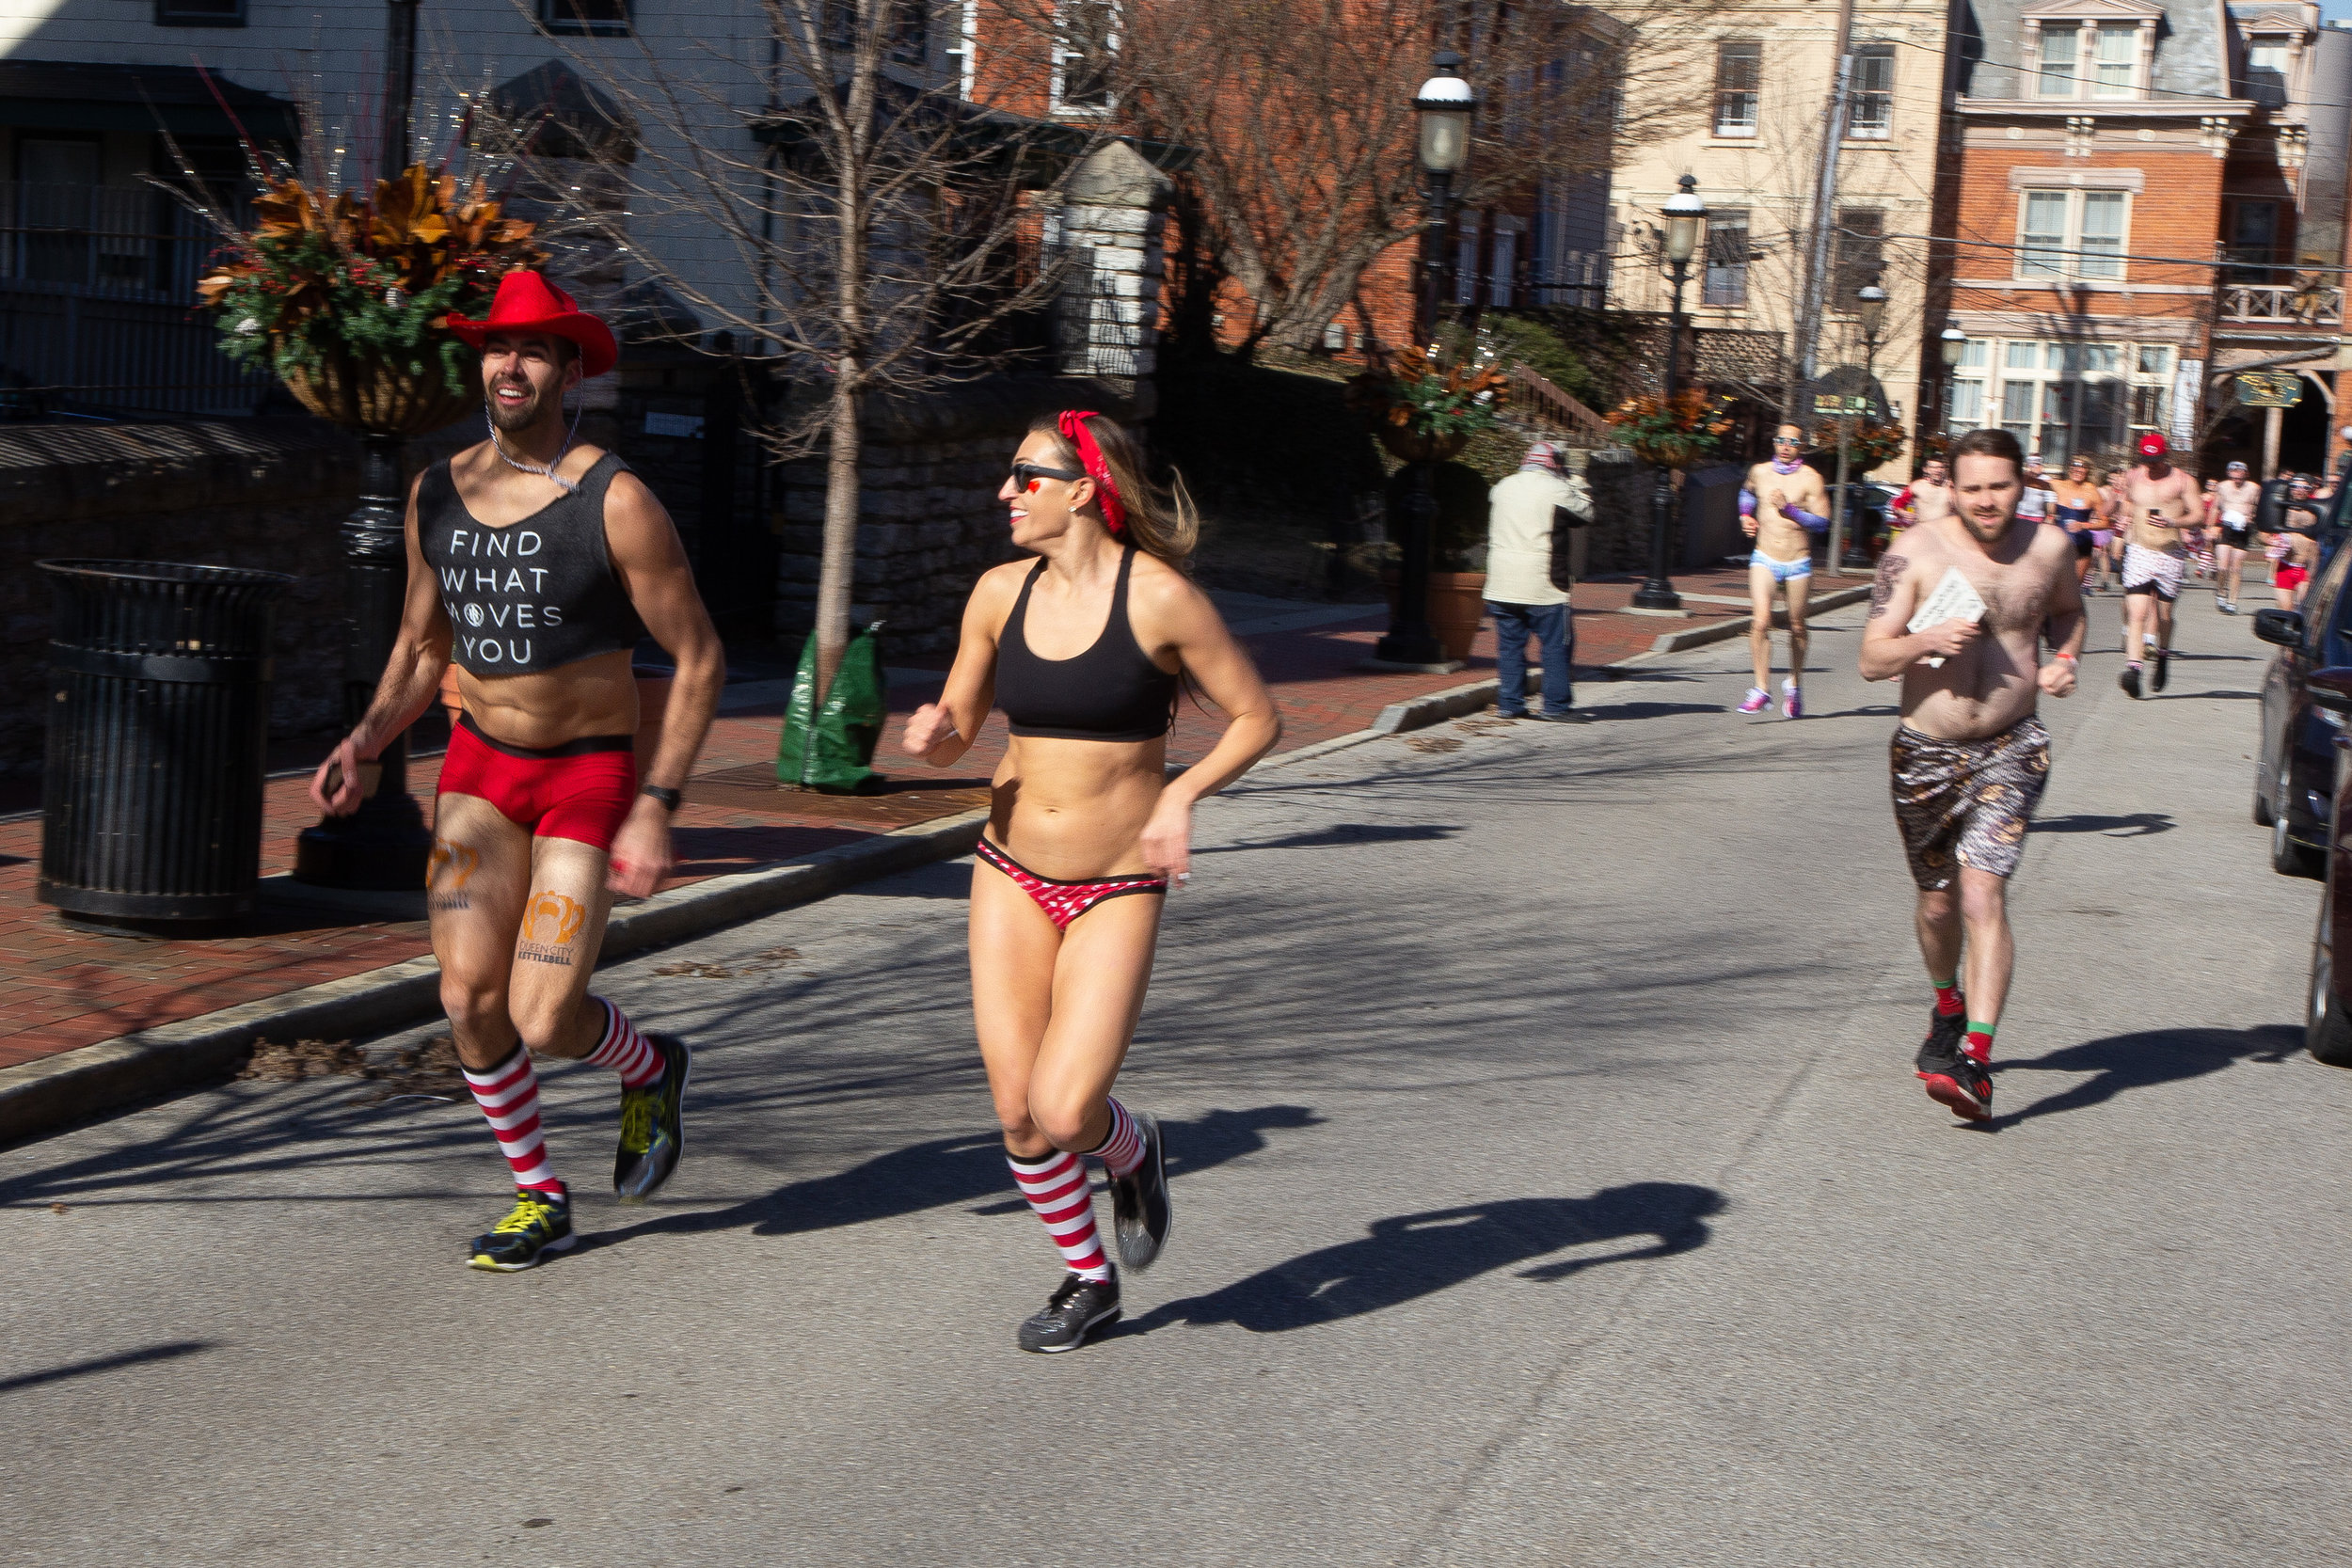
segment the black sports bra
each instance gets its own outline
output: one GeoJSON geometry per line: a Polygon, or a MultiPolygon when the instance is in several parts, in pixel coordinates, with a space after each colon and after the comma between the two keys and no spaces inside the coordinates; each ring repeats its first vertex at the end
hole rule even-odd
{"type": "Polygon", "coordinates": [[[995,694],[1014,736],[1123,742],[1150,740],[1165,736],[1173,721],[1179,686],[1179,675],[1163,671],[1151,660],[1135,638],[1128,614],[1129,579],[1136,549],[1130,545],[1121,556],[1107,623],[1095,642],[1079,655],[1061,660],[1043,659],[1030,651],[1025,639],[1025,615],[1033,586],[1048,564],[1041,557],[1026,578],[1000,636],[995,676],[995,694]]]}

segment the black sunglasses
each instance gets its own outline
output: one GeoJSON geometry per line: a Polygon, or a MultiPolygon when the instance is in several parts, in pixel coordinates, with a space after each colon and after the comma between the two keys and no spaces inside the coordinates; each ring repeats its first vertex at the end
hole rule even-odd
{"type": "Polygon", "coordinates": [[[1049,478],[1073,482],[1089,477],[1084,471],[1052,467],[1035,464],[1016,462],[1011,466],[1011,479],[1016,491],[1026,492],[1034,481],[1049,478]]]}

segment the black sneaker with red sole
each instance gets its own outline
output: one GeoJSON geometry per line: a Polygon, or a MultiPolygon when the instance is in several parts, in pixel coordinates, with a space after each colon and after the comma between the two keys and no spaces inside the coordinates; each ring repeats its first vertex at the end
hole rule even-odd
{"type": "Polygon", "coordinates": [[[1989,1120],[1993,1085],[1987,1066],[1955,1046],[1931,1053],[1932,1039],[1921,1049],[1916,1072],[1930,1097],[1949,1109],[1956,1116],[1972,1120],[1989,1120]]]}
{"type": "Polygon", "coordinates": [[[1952,1055],[1959,1052],[1965,1035],[1966,1015],[1963,1010],[1947,1016],[1939,1009],[1931,1009],[1930,1028],[1915,1057],[1915,1067],[1919,1071],[1941,1070],[1952,1055]]]}

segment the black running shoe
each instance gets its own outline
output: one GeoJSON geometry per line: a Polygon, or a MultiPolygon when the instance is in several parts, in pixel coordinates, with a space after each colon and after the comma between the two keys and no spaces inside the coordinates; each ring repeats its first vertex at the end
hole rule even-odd
{"type": "Polygon", "coordinates": [[[1963,1051],[1954,1051],[1947,1061],[1939,1062],[1933,1071],[1923,1062],[1917,1076],[1924,1082],[1928,1096],[1947,1107],[1955,1115],[1973,1121],[1989,1119],[1993,1086],[1987,1067],[1963,1051]]]}
{"type": "Polygon", "coordinates": [[[1145,1113],[1133,1113],[1143,1147],[1142,1163],[1126,1178],[1112,1177],[1108,1182],[1114,1209],[1114,1233],[1120,1262],[1138,1273],[1150,1267],[1160,1253],[1170,1228],[1171,1210],[1166,1177],[1164,1141],[1155,1118],[1145,1113]]]}
{"type": "Polygon", "coordinates": [[[2119,685],[2131,698],[2137,699],[2141,698],[2141,667],[2136,663],[2127,663],[2119,675],[2119,685]]]}
{"type": "Polygon", "coordinates": [[[623,1091],[621,1129],[613,1177],[615,1194],[623,1203],[644,1203],[670,1179],[683,1152],[682,1099],[691,1072],[691,1053],[683,1040],[672,1036],[648,1034],[645,1038],[665,1058],[663,1075],[649,1085],[623,1091]]]}
{"type": "Polygon", "coordinates": [[[2170,652],[2169,648],[2159,648],[2154,654],[2154,671],[2152,689],[2159,693],[2165,689],[2169,681],[2169,666],[2170,652]]]}
{"type": "Polygon", "coordinates": [[[1960,1053],[1966,1030],[1965,1011],[1948,1016],[1931,1007],[1930,1029],[1915,1057],[1915,1067],[1919,1072],[1945,1071],[1951,1058],[1960,1053]]]}
{"type": "Polygon", "coordinates": [[[473,1239],[469,1245],[470,1267],[490,1271],[516,1272],[537,1266],[547,1254],[567,1251],[575,1244],[566,1194],[517,1188],[516,1207],[489,1231],[473,1239]]]}
{"type": "Polygon", "coordinates": [[[1116,1272],[1109,1279],[1094,1281],[1074,1274],[1068,1274],[1050,1297],[1046,1307],[1022,1323],[1016,1341],[1024,1352],[1053,1354],[1078,1348],[1097,1327],[1116,1321],[1121,1314],[1116,1272]]]}

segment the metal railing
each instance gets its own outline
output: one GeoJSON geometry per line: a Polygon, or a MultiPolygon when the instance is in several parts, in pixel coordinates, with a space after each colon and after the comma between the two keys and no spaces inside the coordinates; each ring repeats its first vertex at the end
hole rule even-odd
{"type": "Polygon", "coordinates": [[[195,287],[219,240],[200,219],[165,193],[151,189],[0,182],[0,406],[19,415],[56,411],[196,415],[250,414],[269,392],[273,377],[237,366],[218,352],[213,323],[195,314],[195,287]]]}
{"type": "Polygon", "coordinates": [[[1597,413],[1543,375],[1523,364],[1513,364],[1505,373],[1509,388],[1508,406],[1527,422],[1549,426],[1561,435],[1589,437],[1603,445],[1613,444],[1613,428],[1597,413]]]}
{"type": "Polygon", "coordinates": [[[2344,322],[2344,290],[2338,287],[2226,283],[2220,288],[2219,317],[2224,324],[2300,325],[2310,327],[2339,327],[2344,322]]]}

